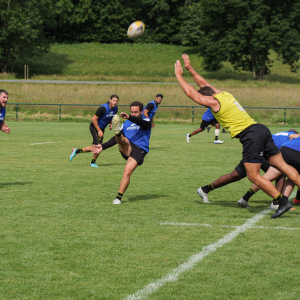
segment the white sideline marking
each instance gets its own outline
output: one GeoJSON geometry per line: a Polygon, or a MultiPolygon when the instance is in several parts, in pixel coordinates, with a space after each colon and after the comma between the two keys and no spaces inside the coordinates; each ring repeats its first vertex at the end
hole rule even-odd
{"type": "MultiPolygon", "coordinates": [[[[160,223],[160,225],[164,225],[183,226],[194,226],[211,227],[215,227],[232,228],[237,228],[240,226],[222,225],[213,225],[209,224],[191,223],[183,223],[167,222],[163,222],[165,223],[160,223]]],[[[292,230],[300,230],[300,228],[290,228],[278,226],[251,226],[251,228],[258,229],[275,229],[292,230]]]]}
{"type": "Polygon", "coordinates": [[[53,142],[42,142],[44,143],[39,143],[29,144],[32,145],[37,145],[44,144],[55,143],[53,142]]]}
{"type": "Polygon", "coordinates": [[[253,227],[254,224],[264,217],[264,215],[270,212],[270,209],[266,209],[257,214],[253,218],[249,219],[241,226],[237,226],[235,230],[226,235],[216,242],[202,248],[200,252],[190,257],[187,261],[171,271],[172,272],[166,275],[166,276],[151,283],[142,289],[133,294],[126,297],[125,300],[143,299],[155,292],[164,285],[169,282],[174,282],[178,280],[179,275],[191,269],[206,256],[214,252],[219,248],[225,245],[233,240],[240,234],[253,227]]]}

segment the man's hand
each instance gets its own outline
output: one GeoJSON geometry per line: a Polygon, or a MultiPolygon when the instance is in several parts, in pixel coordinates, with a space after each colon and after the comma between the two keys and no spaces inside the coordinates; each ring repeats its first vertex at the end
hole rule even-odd
{"type": "Polygon", "coordinates": [[[129,119],[130,115],[126,114],[128,113],[122,112],[121,111],[120,117],[122,117],[124,119],[129,119]]]}
{"type": "Polygon", "coordinates": [[[102,130],[100,129],[98,132],[98,134],[99,138],[103,138],[103,134],[104,135],[102,130]]]}
{"type": "Polygon", "coordinates": [[[103,151],[102,145],[100,143],[99,145],[95,145],[95,146],[92,150],[92,151],[94,154],[98,154],[103,151]]]}
{"type": "Polygon", "coordinates": [[[6,125],[2,127],[2,131],[8,134],[10,133],[10,128],[6,125]]]}
{"type": "Polygon", "coordinates": [[[184,65],[187,70],[190,70],[192,68],[189,57],[187,54],[183,54],[182,57],[184,61],[184,65]]]}
{"type": "Polygon", "coordinates": [[[154,123],[152,122],[151,124],[153,128],[155,127],[154,123]]]}
{"type": "Polygon", "coordinates": [[[181,77],[183,73],[183,68],[182,70],[181,64],[179,60],[177,60],[175,64],[175,73],[176,77],[181,77]]]}
{"type": "Polygon", "coordinates": [[[289,137],[290,140],[297,138],[299,138],[300,136],[300,134],[291,134],[289,137]]]}

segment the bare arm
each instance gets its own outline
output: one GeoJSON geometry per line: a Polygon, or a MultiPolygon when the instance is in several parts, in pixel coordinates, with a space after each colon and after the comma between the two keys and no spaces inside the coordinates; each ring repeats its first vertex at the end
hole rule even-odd
{"type": "Polygon", "coordinates": [[[92,118],[92,122],[98,133],[98,135],[101,139],[103,136],[103,132],[100,128],[97,121],[98,119],[98,118],[95,114],[92,118]]]}
{"type": "Polygon", "coordinates": [[[10,128],[5,124],[4,120],[3,120],[0,126],[0,130],[8,134],[10,133],[10,128]]]}
{"type": "Polygon", "coordinates": [[[297,138],[299,138],[300,136],[300,134],[291,134],[289,137],[290,140],[297,138]]]}
{"type": "Polygon", "coordinates": [[[223,91],[217,89],[212,86],[201,76],[192,68],[189,57],[187,54],[183,54],[182,57],[184,61],[184,65],[186,69],[190,72],[193,77],[193,81],[194,79],[195,83],[197,83],[199,87],[210,86],[217,94],[223,91]]]}
{"type": "Polygon", "coordinates": [[[183,72],[180,61],[178,59],[175,64],[175,74],[180,85],[183,90],[188,97],[189,97],[195,102],[201,105],[212,108],[213,111],[218,111],[220,107],[219,103],[214,97],[210,96],[205,96],[199,93],[189,84],[188,84],[182,76],[183,72]]]}

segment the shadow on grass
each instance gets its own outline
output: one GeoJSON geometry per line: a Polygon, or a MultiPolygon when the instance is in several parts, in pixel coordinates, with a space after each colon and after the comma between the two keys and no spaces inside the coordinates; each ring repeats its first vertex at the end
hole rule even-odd
{"type": "Polygon", "coordinates": [[[33,182],[12,182],[8,183],[0,183],[0,188],[6,187],[7,186],[22,185],[33,184],[33,182]]]}
{"type": "Polygon", "coordinates": [[[137,195],[129,197],[128,196],[128,200],[124,202],[129,202],[142,201],[151,200],[164,197],[166,197],[169,195],[153,194],[149,194],[145,195],[137,195]]]}
{"type": "Polygon", "coordinates": [[[27,60],[17,60],[14,65],[14,71],[16,74],[16,79],[24,79],[24,65],[29,65],[29,77],[36,75],[62,75],[67,66],[73,62],[66,54],[62,54],[50,52],[39,57],[33,57],[27,60]]]}

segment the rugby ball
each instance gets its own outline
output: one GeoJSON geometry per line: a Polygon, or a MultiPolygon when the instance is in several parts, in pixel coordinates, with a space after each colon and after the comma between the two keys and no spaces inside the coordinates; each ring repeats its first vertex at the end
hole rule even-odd
{"type": "Polygon", "coordinates": [[[141,21],[134,21],[129,27],[127,32],[127,36],[131,39],[136,39],[140,38],[143,34],[145,29],[145,24],[141,21]]]}

